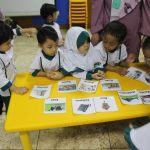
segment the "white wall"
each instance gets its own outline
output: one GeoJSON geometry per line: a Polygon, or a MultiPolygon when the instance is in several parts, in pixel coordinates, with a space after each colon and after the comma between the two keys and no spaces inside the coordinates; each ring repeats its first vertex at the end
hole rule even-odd
{"type": "Polygon", "coordinates": [[[27,16],[40,15],[40,7],[41,7],[43,3],[50,3],[54,4],[54,0],[0,0],[0,8],[6,17],[7,16],[27,16]]]}

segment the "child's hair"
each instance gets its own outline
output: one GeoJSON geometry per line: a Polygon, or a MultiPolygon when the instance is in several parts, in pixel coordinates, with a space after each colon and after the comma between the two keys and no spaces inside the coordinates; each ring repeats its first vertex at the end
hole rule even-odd
{"type": "Polygon", "coordinates": [[[6,42],[11,39],[13,39],[13,34],[14,36],[12,29],[7,25],[3,23],[5,22],[0,21],[0,45],[6,42]]]}
{"type": "Polygon", "coordinates": [[[53,28],[49,26],[44,26],[46,27],[43,27],[38,31],[37,36],[38,43],[42,44],[48,39],[50,39],[56,42],[58,41],[58,37],[57,33],[53,28]]]}
{"type": "Polygon", "coordinates": [[[142,48],[144,50],[150,50],[150,36],[148,37],[147,37],[143,43],[142,48]]]}
{"type": "Polygon", "coordinates": [[[53,13],[57,11],[58,11],[56,7],[54,6],[56,5],[45,3],[44,3],[41,8],[40,10],[40,14],[43,19],[47,19],[47,17],[51,15],[52,17],[53,15],[53,13]]]}
{"type": "Polygon", "coordinates": [[[120,44],[122,41],[123,41],[127,34],[127,29],[125,25],[117,21],[113,21],[109,23],[104,27],[103,32],[103,34],[109,34],[117,38],[120,44]]]}

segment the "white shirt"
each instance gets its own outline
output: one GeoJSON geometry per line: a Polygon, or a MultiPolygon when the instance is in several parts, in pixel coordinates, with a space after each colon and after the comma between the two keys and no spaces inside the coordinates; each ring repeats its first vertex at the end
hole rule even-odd
{"type": "Polygon", "coordinates": [[[150,123],[147,124],[141,127],[134,129],[131,130],[130,135],[132,141],[135,146],[140,150],[149,150],[150,148],[150,123]]]}
{"type": "Polygon", "coordinates": [[[58,51],[52,60],[48,59],[44,56],[42,51],[40,50],[37,54],[30,67],[30,72],[32,73],[36,70],[46,71],[57,70],[59,69],[61,64],[61,60],[63,59],[63,52],[59,49],[58,51]]]}
{"type": "MultiPolygon", "coordinates": [[[[1,88],[8,84],[9,82],[13,83],[14,80],[16,75],[16,68],[14,64],[13,57],[13,49],[11,49],[5,53],[0,53],[0,87],[1,88]]],[[[4,91],[3,92],[0,88],[0,93],[1,96],[10,96],[10,94],[9,89],[4,91]]]]}
{"type": "Polygon", "coordinates": [[[121,46],[122,47],[119,47],[116,51],[112,53],[108,52],[106,52],[103,46],[103,42],[101,42],[97,44],[94,48],[98,50],[99,52],[99,56],[103,63],[103,64],[107,64],[106,63],[113,66],[118,63],[119,63],[127,58],[127,52],[126,47],[123,43],[121,46]]]}

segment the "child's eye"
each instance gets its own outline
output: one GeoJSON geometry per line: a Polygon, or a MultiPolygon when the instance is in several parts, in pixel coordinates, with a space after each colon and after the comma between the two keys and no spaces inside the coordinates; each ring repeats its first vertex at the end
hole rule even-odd
{"type": "Polygon", "coordinates": [[[51,49],[53,47],[51,46],[47,48],[51,49]]]}

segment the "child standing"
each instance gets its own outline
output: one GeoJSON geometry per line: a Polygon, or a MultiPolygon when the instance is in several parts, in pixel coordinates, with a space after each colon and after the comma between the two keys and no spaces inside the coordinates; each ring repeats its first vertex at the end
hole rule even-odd
{"type": "Polygon", "coordinates": [[[65,75],[67,74],[63,68],[61,66],[61,61],[63,58],[63,52],[59,49],[58,48],[58,36],[56,32],[52,27],[48,26],[47,26],[40,29],[37,35],[37,39],[40,47],[41,49],[36,56],[33,62],[30,67],[30,72],[31,72],[33,76],[39,76],[46,77],[50,79],[56,79],[56,80],[60,79],[65,75]]]}
{"type": "Polygon", "coordinates": [[[59,24],[57,22],[56,24],[57,17],[58,19],[59,12],[55,6],[56,5],[46,3],[44,4],[43,4],[40,10],[41,17],[45,20],[45,25],[44,23],[43,27],[46,26],[50,26],[54,28],[57,33],[59,38],[58,45],[58,46],[62,46],[64,43],[61,33],[59,24]]]}
{"type": "Polygon", "coordinates": [[[106,70],[116,72],[120,74],[120,75],[124,75],[127,73],[127,69],[123,67],[126,66],[128,66],[127,61],[126,63],[127,53],[126,46],[123,44],[122,43],[125,37],[126,37],[127,31],[126,26],[121,23],[117,21],[113,21],[109,23],[108,23],[105,27],[103,31],[103,37],[102,42],[101,42],[94,47],[99,51],[99,55],[106,67],[106,70]]]}
{"type": "Polygon", "coordinates": [[[6,109],[6,113],[7,113],[10,100],[11,94],[12,91],[19,94],[23,94],[27,92],[27,88],[23,87],[18,87],[13,84],[13,82],[15,78],[16,74],[16,69],[13,60],[13,52],[12,48],[11,41],[13,38],[13,32],[10,27],[6,25],[2,22],[0,22],[0,114],[2,114],[3,103],[5,103],[6,109]]]}
{"type": "Polygon", "coordinates": [[[79,78],[88,79],[94,79],[99,80],[104,78],[104,69],[103,65],[100,60],[97,56],[98,56],[96,51],[90,43],[90,37],[87,31],[84,29],[80,27],[73,27],[69,29],[66,35],[64,46],[64,52],[65,58],[63,62],[63,66],[65,69],[66,70],[75,77],[79,78]]]}

